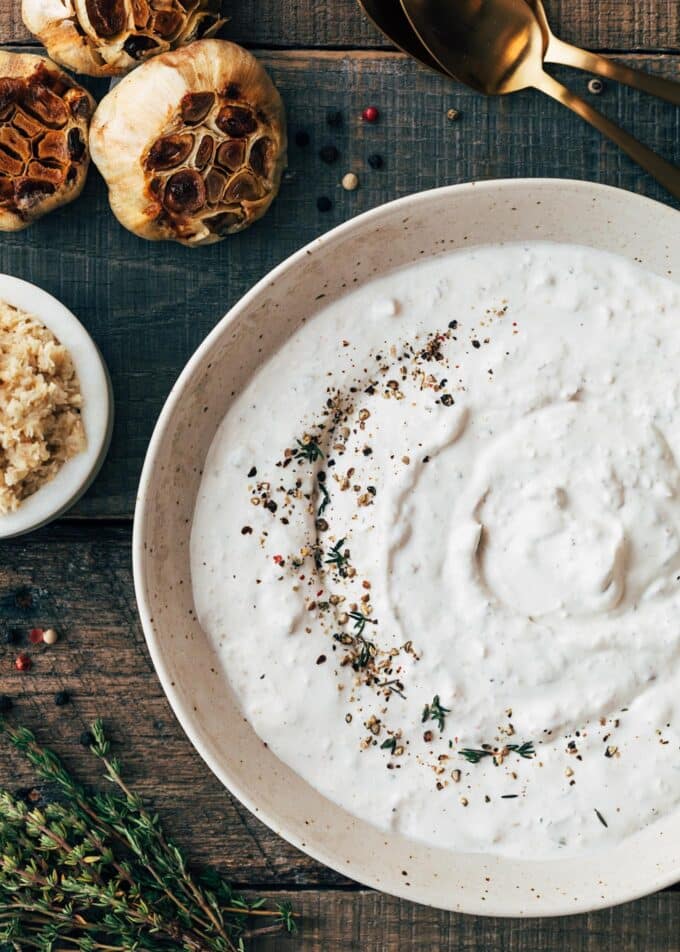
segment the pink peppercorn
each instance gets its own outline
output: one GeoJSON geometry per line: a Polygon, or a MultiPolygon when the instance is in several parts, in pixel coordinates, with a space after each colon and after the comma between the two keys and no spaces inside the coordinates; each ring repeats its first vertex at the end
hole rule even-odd
{"type": "Polygon", "coordinates": [[[373,106],[369,106],[364,109],[362,113],[362,119],[367,122],[373,123],[377,121],[379,117],[379,112],[377,108],[373,106]]]}
{"type": "Polygon", "coordinates": [[[44,632],[42,628],[32,628],[29,633],[29,640],[31,644],[37,644],[43,642],[44,632]]]}
{"type": "Polygon", "coordinates": [[[32,666],[32,660],[28,655],[24,653],[20,653],[17,657],[15,661],[15,667],[20,671],[29,671],[32,666]]]}

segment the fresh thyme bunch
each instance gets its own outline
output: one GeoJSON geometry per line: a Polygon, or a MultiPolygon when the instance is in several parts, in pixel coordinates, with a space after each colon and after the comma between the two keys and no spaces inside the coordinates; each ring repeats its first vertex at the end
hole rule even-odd
{"type": "Polygon", "coordinates": [[[58,799],[36,808],[0,790],[0,952],[22,952],[33,948],[46,952],[67,952],[77,949],[87,952],[160,952],[179,949],[188,952],[243,952],[246,938],[283,929],[296,930],[290,903],[277,904],[275,909],[264,909],[264,899],[248,903],[214,872],[191,874],[179,849],[166,839],[157,816],[148,812],[139,796],[127,788],[100,721],[93,724],[91,751],[101,760],[108,780],[113,784],[113,792],[89,793],[70,776],[54,753],[40,746],[29,729],[11,727],[0,719],[0,729],[33,766],[40,780],[59,790],[58,799]],[[268,917],[270,922],[260,928],[247,928],[249,917],[268,917]]]}

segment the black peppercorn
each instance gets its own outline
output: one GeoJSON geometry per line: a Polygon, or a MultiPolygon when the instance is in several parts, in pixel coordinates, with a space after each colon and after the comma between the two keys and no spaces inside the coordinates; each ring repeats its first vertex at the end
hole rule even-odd
{"type": "Polygon", "coordinates": [[[310,142],[310,138],[309,133],[305,130],[300,129],[295,134],[295,142],[298,147],[303,148],[307,147],[310,142]]]}
{"type": "Polygon", "coordinates": [[[327,113],[326,121],[328,125],[332,128],[337,128],[343,125],[343,117],[341,112],[337,110],[334,110],[327,113]]]}
{"type": "Polygon", "coordinates": [[[94,745],[95,741],[93,734],[89,731],[84,731],[80,736],[79,741],[82,746],[88,748],[94,745]]]}
{"type": "Polygon", "coordinates": [[[13,707],[13,701],[9,696],[5,695],[0,695],[0,714],[4,714],[9,712],[13,707]]]}
{"type": "Polygon", "coordinates": [[[19,643],[21,637],[21,633],[18,629],[14,628],[10,628],[5,630],[3,637],[4,642],[9,645],[15,645],[19,643]]]}
{"type": "Polygon", "coordinates": [[[68,704],[70,700],[70,695],[68,691],[62,690],[56,694],[54,699],[55,705],[60,707],[68,704]]]}
{"type": "Polygon", "coordinates": [[[368,163],[371,168],[378,170],[382,168],[384,164],[384,161],[381,155],[377,154],[373,154],[368,157],[368,163]]]}
{"type": "Polygon", "coordinates": [[[332,164],[337,161],[339,154],[338,149],[333,145],[324,145],[319,152],[319,157],[325,164],[332,164]]]}
{"type": "Polygon", "coordinates": [[[333,202],[329,197],[325,196],[318,197],[316,202],[317,208],[320,212],[326,212],[330,211],[333,207],[333,202]]]}

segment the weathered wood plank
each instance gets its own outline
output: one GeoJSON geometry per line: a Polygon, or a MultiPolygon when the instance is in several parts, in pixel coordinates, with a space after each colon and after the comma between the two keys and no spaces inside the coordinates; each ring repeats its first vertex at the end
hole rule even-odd
{"type": "MultiPolygon", "coordinates": [[[[389,44],[372,25],[354,0],[299,0],[293,3],[279,0],[262,0],[256,3],[245,0],[227,0],[224,7],[232,19],[224,34],[238,42],[253,46],[302,47],[380,48],[389,44]]],[[[545,0],[551,23],[557,35],[581,45],[597,49],[651,51],[671,51],[680,48],[680,10],[676,0],[598,0],[545,0]]],[[[0,42],[22,42],[30,40],[30,35],[23,25],[20,14],[20,0],[0,0],[0,42]]]]}
{"type": "Polygon", "coordinates": [[[612,909],[585,915],[535,920],[481,918],[446,913],[369,891],[349,892],[329,891],[276,893],[274,898],[290,900],[301,914],[299,933],[293,938],[284,935],[260,941],[253,946],[253,952],[410,952],[586,952],[675,952],[680,948],[680,893],[663,893],[612,909]]]}
{"type": "MultiPolygon", "coordinates": [[[[147,243],[127,233],[111,216],[102,182],[93,170],[82,199],[24,232],[0,237],[0,270],[34,281],[67,303],[93,333],[112,371],[117,408],[113,447],[103,473],[77,511],[86,516],[130,516],[142,460],[155,419],[172,383],[188,357],[227,309],[259,278],[289,254],[331,226],[390,199],[422,189],[478,178],[534,175],[578,177],[626,187],[665,200],[665,192],[614,147],[557,104],[531,92],[489,100],[422,69],[400,54],[307,52],[265,53],[262,58],[281,88],[288,110],[291,130],[309,129],[313,145],[304,150],[290,146],[290,176],[268,216],[247,232],[206,249],[191,250],[167,243],[147,243]],[[339,145],[341,159],[328,167],[318,160],[317,149],[330,140],[339,145]],[[350,167],[359,173],[362,186],[354,193],[343,192],[338,181],[350,167]],[[358,115],[368,102],[378,104],[382,118],[375,126],[362,123],[358,115]],[[328,109],[342,109],[346,118],[344,129],[328,129],[325,119],[328,109]],[[325,193],[336,202],[331,214],[318,213],[315,199],[325,193]],[[366,158],[376,151],[386,159],[382,171],[369,169],[366,158]],[[462,111],[458,122],[446,120],[450,105],[462,111]]],[[[602,110],[670,158],[680,158],[680,113],[671,106],[611,84],[596,102],[602,110]]],[[[666,55],[626,59],[667,76],[676,73],[678,60],[666,55]]],[[[586,77],[572,74],[568,82],[586,96],[586,77]]]]}
{"type": "MultiPolygon", "coordinates": [[[[12,720],[36,730],[42,741],[51,744],[85,782],[96,782],[101,773],[91,754],[78,742],[81,735],[97,715],[104,717],[112,738],[123,757],[126,775],[142,794],[150,796],[172,832],[196,861],[224,866],[232,879],[245,883],[337,883],[348,882],[279,839],[228,794],[191,747],[169,708],[148,656],[135,607],[130,560],[130,529],[100,527],[95,533],[63,526],[42,532],[25,542],[0,542],[0,692],[16,699],[12,720]],[[29,645],[25,637],[32,627],[54,627],[62,637],[54,647],[29,645]],[[16,671],[14,660],[23,649],[35,662],[30,673],[16,671]],[[65,708],[54,705],[55,693],[68,690],[73,699],[65,708]],[[21,632],[18,645],[6,645],[4,637],[9,630],[21,632]]],[[[0,786],[15,790],[31,783],[33,775],[0,738],[0,786]]]]}

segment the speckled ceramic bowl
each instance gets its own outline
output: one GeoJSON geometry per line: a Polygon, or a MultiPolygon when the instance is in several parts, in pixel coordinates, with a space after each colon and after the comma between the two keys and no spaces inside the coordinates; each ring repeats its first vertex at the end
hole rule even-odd
{"type": "Polygon", "coordinates": [[[328,233],[284,262],[243,298],[208,337],[182,373],[165,406],[151,442],[142,477],[135,523],[134,562],[137,597],[151,656],[170,701],[188,736],[216,775],[253,812],[279,834],[320,861],[372,887],[437,907],[477,914],[532,916],[580,912],[626,901],[668,885],[680,878],[680,814],[645,830],[618,847],[577,859],[535,862],[512,860],[427,847],[396,834],[384,834],[324,799],[265,748],[241,713],[193,611],[189,558],[190,529],[203,458],[232,399],[261,363],[305,321],[347,289],[396,267],[465,246],[535,239],[580,243],[628,257],[660,275],[680,277],[680,213],[629,192],[581,182],[562,180],[514,180],[468,184],[417,194],[366,213],[328,233]]]}

